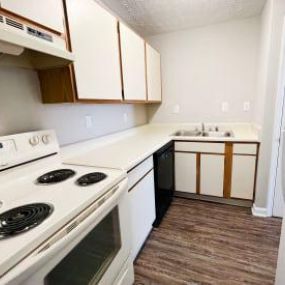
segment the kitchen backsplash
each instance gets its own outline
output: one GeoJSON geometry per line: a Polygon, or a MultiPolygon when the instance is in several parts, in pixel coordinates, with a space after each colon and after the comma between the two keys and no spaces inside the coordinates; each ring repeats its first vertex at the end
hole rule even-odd
{"type": "Polygon", "coordinates": [[[64,145],[75,142],[104,135],[147,123],[147,114],[145,105],[77,105],[71,104],[49,105],[45,105],[41,103],[39,83],[36,72],[29,70],[6,67],[0,67],[0,136],[21,132],[43,129],[56,129],[60,144],[64,145]]]}

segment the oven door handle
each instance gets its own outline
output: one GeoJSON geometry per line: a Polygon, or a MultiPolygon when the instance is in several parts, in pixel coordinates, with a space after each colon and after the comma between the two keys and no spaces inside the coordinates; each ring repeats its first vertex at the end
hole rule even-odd
{"type": "Polygon", "coordinates": [[[125,180],[111,189],[102,197],[98,199],[76,217],[63,228],[52,237],[39,248],[34,252],[34,255],[48,254],[49,251],[53,251],[57,252],[61,246],[61,245],[66,243],[67,238],[69,242],[80,233],[89,227],[89,226],[94,227],[94,221],[98,219],[99,216],[103,215],[109,211],[113,207],[118,203],[117,201],[124,192],[127,193],[127,178],[125,180]]]}
{"type": "MultiPolygon", "coordinates": [[[[45,242],[13,269],[13,281],[16,276],[24,275],[27,268],[31,268],[35,271],[49,264],[53,264],[51,268],[72,250],[77,243],[81,240],[108,214],[110,210],[118,204],[120,200],[127,197],[127,190],[128,180],[126,178],[116,186],[111,189],[103,196],[95,201],[72,220],[45,242]],[[62,254],[59,254],[62,250],[62,254]]],[[[6,284],[13,284],[8,282],[10,278],[7,276],[8,279],[6,284]]]]}

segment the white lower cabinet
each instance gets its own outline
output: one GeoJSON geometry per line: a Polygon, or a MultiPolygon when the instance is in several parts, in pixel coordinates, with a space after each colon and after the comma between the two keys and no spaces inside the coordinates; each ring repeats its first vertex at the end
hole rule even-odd
{"type": "Polygon", "coordinates": [[[256,157],[255,156],[235,155],[233,157],[232,184],[231,193],[231,198],[235,198],[253,200],[254,187],[255,177],[256,157]]]}
{"type": "Polygon", "coordinates": [[[154,178],[154,174],[153,170],[152,170],[130,190],[129,194],[131,214],[131,222],[132,246],[132,250],[131,254],[134,261],[150,232],[154,221],[156,216],[155,211],[155,201],[154,178]]]}
{"type": "Polygon", "coordinates": [[[190,193],[196,193],[196,154],[190,153],[182,153],[176,152],[175,155],[175,171],[176,191],[178,191],[190,193]]]}
{"type": "Polygon", "coordinates": [[[202,195],[238,199],[253,200],[254,196],[254,190],[256,171],[256,164],[258,157],[258,151],[259,147],[258,143],[234,143],[188,142],[175,142],[175,177],[176,191],[195,194],[197,188],[201,191],[197,192],[202,195]],[[232,146],[233,151],[226,151],[226,149],[231,149],[232,146]],[[225,164],[227,168],[225,172],[225,164]]]}
{"type": "Polygon", "coordinates": [[[223,193],[224,171],[224,156],[222,155],[213,155],[201,154],[201,160],[200,183],[200,194],[205,195],[215,196],[219,197],[223,197],[223,193]]]}

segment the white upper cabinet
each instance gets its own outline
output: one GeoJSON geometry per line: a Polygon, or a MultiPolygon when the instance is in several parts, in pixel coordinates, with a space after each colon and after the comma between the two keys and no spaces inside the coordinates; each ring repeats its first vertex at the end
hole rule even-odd
{"type": "Polygon", "coordinates": [[[121,72],[120,64],[119,41],[118,31],[117,27],[118,23],[116,18],[106,11],[93,0],[67,0],[66,2],[69,25],[72,49],[75,55],[75,61],[74,66],[76,81],[78,99],[101,100],[122,100],[121,72]]]}
{"type": "Polygon", "coordinates": [[[64,19],[63,4],[62,0],[50,0],[46,1],[32,0],[0,0],[1,9],[2,8],[15,14],[35,22],[60,33],[64,33],[65,29],[64,28],[64,19]]]}
{"type": "Polygon", "coordinates": [[[147,76],[147,84],[148,100],[151,101],[156,101],[160,102],[162,98],[161,81],[161,71],[160,54],[153,48],[148,44],[146,44],[146,54],[147,76]]]}
{"type": "Polygon", "coordinates": [[[120,23],[121,51],[122,64],[123,80],[124,96],[125,100],[139,100],[146,101],[146,77],[145,54],[145,45],[144,40],[133,31],[124,24],[120,23]]]}

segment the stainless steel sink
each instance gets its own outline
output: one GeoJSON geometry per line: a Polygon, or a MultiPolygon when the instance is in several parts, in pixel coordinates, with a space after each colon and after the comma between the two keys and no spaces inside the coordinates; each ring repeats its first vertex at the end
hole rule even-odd
{"type": "Polygon", "coordinates": [[[174,136],[199,137],[215,137],[213,138],[222,137],[232,137],[234,136],[232,131],[208,131],[190,130],[179,130],[172,134],[172,136],[174,136]]]}
{"type": "Polygon", "coordinates": [[[172,135],[175,136],[188,136],[193,137],[202,136],[202,132],[197,130],[180,130],[176,132],[172,135]]]}
{"type": "Polygon", "coordinates": [[[233,133],[230,131],[206,131],[208,132],[204,132],[203,131],[202,136],[207,137],[233,137],[233,133]]]}

